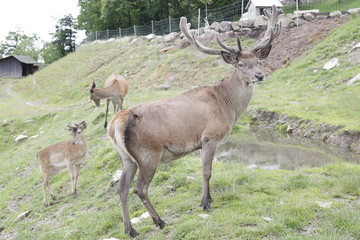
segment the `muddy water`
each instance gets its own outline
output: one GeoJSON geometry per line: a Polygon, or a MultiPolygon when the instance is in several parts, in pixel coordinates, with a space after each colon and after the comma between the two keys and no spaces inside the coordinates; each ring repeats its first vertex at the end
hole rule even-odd
{"type": "Polygon", "coordinates": [[[266,131],[262,129],[251,129],[253,130],[239,131],[232,134],[224,144],[219,146],[215,156],[216,160],[221,161],[235,161],[250,165],[254,164],[263,169],[288,169],[292,170],[303,167],[318,167],[340,161],[349,162],[360,164],[360,155],[352,153],[343,149],[327,145],[319,141],[309,140],[311,139],[287,136],[271,131],[266,131]]]}

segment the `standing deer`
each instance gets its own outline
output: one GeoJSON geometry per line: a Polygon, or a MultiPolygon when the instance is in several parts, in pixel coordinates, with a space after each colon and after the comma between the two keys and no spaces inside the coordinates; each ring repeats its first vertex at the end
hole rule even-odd
{"type": "Polygon", "coordinates": [[[79,124],[74,124],[76,126],[68,125],[68,129],[72,134],[72,139],[60,142],[53,145],[47,147],[41,150],[37,154],[37,158],[40,164],[41,169],[43,172],[43,190],[44,202],[45,206],[49,206],[48,205],[46,194],[46,186],[49,189],[52,199],[56,200],[54,193],[50,186],[50,182],[51,178],[57,174],[61,169],[67,168],[69,172],[71,180],[72,189],[73,197],[76,198],[77,193],[76,188],[78,176],[79,176],[80,166],[84,161],[86,157],[87,151],[87,147],[83,132],[87,125],[85,121],[84,121],[79,124]]]}
{"type": "Polygon", "coordinates": [[[121,111],[122,107],[123,100],[128,91],[128,85],[125,79],[120,75],[111,75],[106,81],[104,85],[104,88],[96,88],[96,86],[95,82],[93,82],[90,90],[90,99],[94,101],[95,105],[98,106],[100,105],[100,99],[107,99],[106,112],[104,128],[108,127],[107,126],[107,118],[110,100],[112,101],[114,109],[114,116],[120,109],[121,111]]]}
{"type": "Polygon", "coordinates": [[[192,152],[197,149],[201,149],[203,173],[203,183],[201,205],[205,211],[210,211],[212,199],[209,189],[213,156],[219,143],[223,142],[230,133],[239,116],[245,111],[253,95],[254,83],[264,81],[264,76],[260,69],[259,60],[266,58],[270,53],[272,41],[280,34],[282,24],[277,24],[277,20],[282,11],[273,6],[271,15],[265,11],[268,21],[268,25],[265,35],[259,44],[255,46],[253,50],[243,52],[239,36],[237,36],[237,49],[227,46],[217,37],[217,42],[224,50],[211,49],[204,46],[191,35],[187,26],[187,19],[182,17],[180,21],[180,29],[194,48],[206,54],[221,55],[226,63],[233,65],[234,69],[231,75],[224,79],[219,85],[199,87],[186,92],[178,96],[153,102],[136,105],[126,110],[122,110],[113,117],[109,124],[108,133],[112,142],[122,162],[123,171],[118,186],[118,192],[120,196],[125,232],[133,237],[139,234],[131,225],[128,208],[127,199],[130,185],[139,167],[139,172],[134,191],[139,197],[157,226],[162,229],[166,223],[160,217],[150,201],[148,194],[148,188],[160,162],[168,163],[192,152]]]}

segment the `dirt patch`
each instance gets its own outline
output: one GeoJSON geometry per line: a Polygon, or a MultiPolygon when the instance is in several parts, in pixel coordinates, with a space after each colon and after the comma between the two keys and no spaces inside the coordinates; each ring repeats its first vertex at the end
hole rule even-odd
{"type": "MultiPolygon", "coordinates": [[[[270,55],[263,61],[262,66],[266,75],[268,75],[279,68],[288,66],[291,62],[303,53],[308,50],[314,47],[315,43],[319,41],[328,35],[331,30],[345,23],[350,19],[350,15],[345,15],[341,18],[334,18],[316,19],[313,21],[307,21],[302,25],[298,27],[287,27],[283,29],[279,37],[274,41],[270,55]]],[[[260,37],[264,36],[262,34],[260,37]]],[[[263,31],[265,31],[265,27],[263,31]]]]}

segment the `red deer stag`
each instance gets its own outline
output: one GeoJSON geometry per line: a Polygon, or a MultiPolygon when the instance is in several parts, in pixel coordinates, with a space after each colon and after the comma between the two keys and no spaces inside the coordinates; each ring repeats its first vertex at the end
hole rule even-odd
{"type": "Polygon", "coordinates": [[[95,82],[93,82],[90,90],[90,99],[94,101],[95,105],[98,106],[100,105],[100,99],[107,99],[106,112],[104,128],[108,127],[107,126],[107,118],[110,100],[112,101],[114,109],[114,116],[120,109],[121,111],[122,107],[123,100],[128,91],[128,85],[125,79],[120,75],[111,75],[106,81],[104,85],[104,88],[96,88],[96,86],[95,82]]]}
{"type": "Polygon", "coordinates": [[[72,139],[60,142],[53,145],[47,147],[41,150],[37,154],[37,158],[40,164],[41,169],[43,172],[43,189],[44,203],[46,207],[48,204],[46,194],[46,186],[49,190],[52,198],[54,200],[56,199],[53,191],[50,186],[50,182],[51,178],[57,174],[61,169],[67,168],[71,177],[71,181],[73,197],[76,198],[77,193],[76,188],[78,176],[79,176],[80,166],[84,161],[86,157],[87,151],[87,147],[83,132],[87,125],[85,121],[82,122],[73,126],[68,124],[68,129],[72,134],[72,139]]]}
{"type": "Polygon", "coordinates": [[[118,192],[120,196],[125,232],[133,237],[139,234],[131,225],[128,208],[127,199],[130,185],[139,167],[139,172],[134,191],[139,197],[157,226],[162,229],[166,224],[160,217],[150,201],[148,194],[148,188],[160,162],[168,163],[192,152],[197,149],[201,149],[203,172],[203,184],[201,202],[203,209],[207,211],[211,209],[210,203],[212,200],[209,189],[213,156],[219,143],[224,141],[231,131],[236,121],[249,104],[253,95],[254,83],[265,80],[260,68],[259,60],[266,58],[270,52],[272,42],[280,33],[282,24],[277,24],[277,20],[282,11],[273,6],[271,14],[265,12],[268,22],[268,26],[264,38],[255,48],[243,53],[239,36],[237,36],[237,49],[227,46],[217,38],[218,43],[224,50],[211,49],[204,46],[191,35],[187,25],[187,19],[182,17],[180,21],[180,29],[194,48],[206,54],[221,55],[226,63],[233,65],[234,69],[231,75],[223,80],[219,85],[199,87],[186,92],[178,96],[149,103],[139,104],[117,113],[109,123],[108,132],[113,145],[121,159],[123,171],[118,186],[118,192]]]}

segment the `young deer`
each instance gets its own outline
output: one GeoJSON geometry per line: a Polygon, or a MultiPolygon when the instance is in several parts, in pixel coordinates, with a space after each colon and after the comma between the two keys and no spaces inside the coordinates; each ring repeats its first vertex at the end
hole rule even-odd
{"type": "Polygon", "coordinates": [[[56,199],[53,191],[50,186],[50,182],[51,178],[57,174],[61,169],[67,168],[69,172],[71,180],[72,189],[73,197],[76,198],[77,193],[76,188],[78,176],[79,176],[80,166],[84,161],[86,157],[87,151],[87,147],[83,132],[87,125],[85,121],[84,121],[79,124],[75,124],[75,126],[69,125],[68,129],[72,134],[72,139],[60,142],[53,145],[47,147],[41,150],[37,154],[37,158],[40,164],[41,169],[43,172],[43,188],[44,202],[45,206],[49,206],[48,205],[46,194],[46,186],[49,190],[52,198],[54,200],[56,199]]]}
{"type": "Polygon", "coordinates": [[[110,100],[112,101],[114,109],[114,116],[120,109],[121,111],[122,107],[123,100],[128,91],[128,85],[125,79],[120,75],[111,75],[106,81],[104,85],[104,88],[96,88],[96,86],[95,82],[93,82],[90,90],[90,99],[94,101],[95,105],[98,106],[100,105],[100,99],[107,99],[106,112],[105,122],[104,127],[105,129],[107,126],[107,118],[110,100]]]}
{"type": "Polygon", "coordinates": [[[172,98],[137,105],[117,113],[109,123],[108,134],[122,162],[123,171],[118,186],[125,228],[125,232],[133,237],[138,235],[137,231],[131,226],[127,202],[130,185],[139,167],[139,172],[134,191],[139,197],[157,226],[162,229],[166,224],[160,217],[150,201],[148,194],[148,188],[160,162],[168,163],[198,149],[201,149],[203,172],[203,184],[201,202],[203,209],[207,211],[211,209],[210,202],[213,202],[209,189],[209,182],[213,157],[219,143],[223,142],[230,133],[237,119],[246,109],[253,95],[254,83],[265,80],[261,71],[259,60],[266,58],[270,52],[272,41],[280,34],[281,25],[277,24],[277,20],[282,11],[273,6],[272,15],[265,11],[268,21],[268,26],[264,38],[253,50],[243,52],[239,36],[237,36],[237,49],[227,46],[217,38],[218,43],[224,50],[211,49],[204,46],[191,35],[187,26],[187,19],[182,17],[180,21],[180,28],[190,43],[198,50],[207,54],[221,55],[226,63],[233,65],[234,69],[231,75],[224,79],[219,85],[199,87],[172,98]]]}

